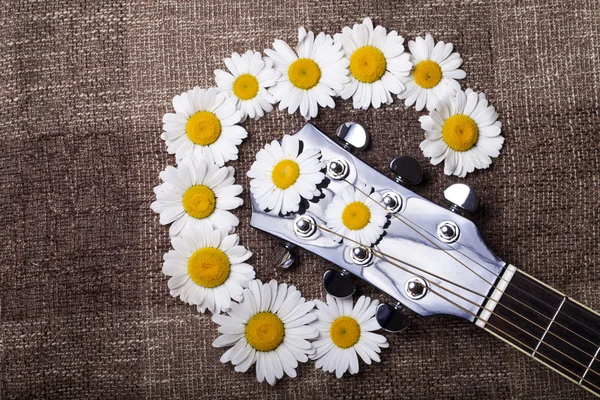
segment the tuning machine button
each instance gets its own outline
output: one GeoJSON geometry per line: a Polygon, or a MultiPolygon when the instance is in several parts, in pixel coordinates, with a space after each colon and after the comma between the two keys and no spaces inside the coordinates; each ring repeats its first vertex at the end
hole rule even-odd
{"type": "Polygon", "coordinates": [[[282,242],[275,246],[271,254],[270,260],[272,265],[278,268],[288,269],[295,262],[296,256],[294,250],[294,245],[288,242],[282,242]]]}
{"type": "Polygon", "coordinates": [[[361,124],[354,122],[346,122],[337,128],[336,135],[342,142],[342,146],[347,150],[351,152],[358,150],[365,150],[368,146],[370,142],[370,137],[366,129],[361,124]]]}
{"type": "Polygon", "coordinates": [[[331,270],[327,270],[323,276],[323,284],[325,289],[327,293],[335,297],[340,298],[344,298],[353,295],[355,291],[355,285],[351,281],[348,276],[348,272],[343,269],[341,273],[330,269],[331,270]]]}
{"type": "Polygon", "coordinates": [[[405,330],[409,324],[409,319],[405,308],[399,303],[393,306],[383,303],[377,307],[376,316],[377,321],[381,327],[386,331],[396,333],[405,330]]]}
{"type": "Polygon", "coordinates": [[[478,200],[474,191],[466,184],[458,183],[460,184],[454,184],[448,187],[444,192],[444,198],[452,204],[450,210],[454,212],[458,212],[458,210],[463,210],[469,212],[474,212],[478,205],[478,200]]]}
{"type": "Polygon", "coordinates": [[[422,181],[423,175],[423,170],[419,162],[415,158],[408,156],[398,156],[391,161],[389,167],[391,171],[395,174],[395,180],[404,186],[411,185],[417,185],[422,181]]]}

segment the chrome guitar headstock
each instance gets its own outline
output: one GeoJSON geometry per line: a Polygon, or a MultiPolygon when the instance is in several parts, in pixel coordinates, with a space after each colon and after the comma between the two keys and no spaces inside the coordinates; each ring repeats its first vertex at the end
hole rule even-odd
{"type": "Polygon", "coordinates": [[[458,210],[471,211],[477,206],[477,200],[470,188],[462,183],[446,189],[445,196],[453,205],[448,209],[433,203],[406,188],[421,181],[422,172],[417,161],[409,157],[398,157],[389,165],[396,179],[384,176],[351,153],[368,146],[370,139],[361,125],[346,122],[335,134],[344,142],[343,148],[309,123],[293,135],[268,145],[257,156],[257,160],[248,174],[252,178],[251,187],[252,217],[249,225],[278,237],[284,246],[275,257],[279,265],[286,267],[292,265],[294,246],[306,249],[337,265],[341,271],[327,270],[323,277],[326,290],[339,298],[353,294],[352,275],[362,278],[395,299],[395,305],[382,304],[378,311],[378,320],[385,329],[398,331],[406,328],[405,307],[422,316],[441,314],[451,315],[474,321],[499,276],[506,266],[486,245],[474,223],[461,215],[458,210]]]}

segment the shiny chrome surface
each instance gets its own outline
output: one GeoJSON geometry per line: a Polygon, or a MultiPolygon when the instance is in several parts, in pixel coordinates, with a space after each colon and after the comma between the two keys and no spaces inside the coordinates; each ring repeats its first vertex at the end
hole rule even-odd
{"type": "Polygon", "coordinates": [[[395,176],[395,180],[399,183],[405,186],[410,185],[417,185],[422,181],[423,175],[423,170],[419,162],[415,158],[408,156],[398,156],[391,161],[389,167],[391,171],[395,176]]]}
{"type": "Polygon", "coordinates": [[[349,167],[348,163],[345,159],[341,158],[335,158],[328,161],[327,167],[327,175],[331,178],[337,180],[343,179],[347,177],[349,173],[349,167]]]}
{"type": "MultiPolygon", "coordinates": [[[[375,256],[373,262],[367,266],[356,265],[351,258],[351,248],[332,238],[331,234],[320,229],[308,239],[299,238],[294,231],[295,216],[283,217],[268,214],[259,209],[251,195],[252,209],[251,226],[269,233],[312,252],[320,256],[370,283],[422,316],[441,314],[453,315],[472,321],[484,300],[482,296],[460,288],[448,282],[453,282],[486,296],[505,265],[486,245],[475,225],[469,220],[416,194],[377,171],[339,146],[312,125],[308,124],[295,134],[307,147],[320,148],[324,163],[336,158],[346,160],[349,166],[347,181],[355,184],[359,181],[368,183],[380,192],[393,191],[402,196],[403,208],[396,214],[391,216],[385,234],[373,249],[375,256]],[[430,287],[446,299],[430,291],[425,297],[416,300],[407,295],[405,288],[407,281],[416,276],[422,277],[431,283],[430,287]],[[455,243],[447,244],[439,240],[437,233],[439,222],[452,221],[460,228],[460,237],[455,243]],[[457,303],[458,307],[447,300],[457,303]]],[[[310,202],[302,214],[311,216],[319,226],[325,226],[325,210],[335,194],[347,187],[348,183],[342,180],[330,180],[318,202],[310,202]]]]}
{"type": "Polygon", "coordinates": [[[400,303],[398,303],[394,306],[382,302],[377,308],[376,313],[376,319],[382,329],[389,332],[396,333],[405,330],[409,324],[409,319],[407,314],[400,303]]]}
{"type": "Polygon", "coordinates": [[[275,246],[272,251],[270,261],[273,266],[280,268],[286,269],[292,266],[295,261],[296,257],[293,248],[294,246],[290,243],[285,243],[285,242],[275,246]]]}
{"type": "Polygon", "coordinates": [[[342,142],[342,146],[349,151],[358,150],[365,150],[368,146],[370,142],[370,137],[366,129],[361,124],[354,122],[346,122],[337,128],[336,135],[342,142]]]}
{"type": "Polygon", "coordinates": [[[438,238],[443,242],[448,244],[456,242],[460,236],[460,230],[458,226],[454,222],[450,221],[443,221],[438,225],[437,230],[438,238]]]}
{"type": "Polygon", "coordinates": [[[338,272],[330,269],[331,270],[327,270],[323,276],[323,282],[324,288],[329,295],[340,298],[344,298],[353,295],[356,289],[354,283],[349,279],[347,271],[338,272]]]}
{"type": "Polygon", "coordinates": [[[467,184],[454,184],[450,186],[444,191],[444,198],[452,204],[451,211],[463,210],[469,212],[475,211],[478,205],[478,201],[477,197],[475,193],[467,184]]]}
{"type": "Polygon", "coordinates": [[[300,238],[305,238],[303,239],[309,238],[316,233],[317,229],[316,222],[311,216],[306,215],[302,215],[297,217],[295,221],[294,228],[296,235],[300,238]]]}

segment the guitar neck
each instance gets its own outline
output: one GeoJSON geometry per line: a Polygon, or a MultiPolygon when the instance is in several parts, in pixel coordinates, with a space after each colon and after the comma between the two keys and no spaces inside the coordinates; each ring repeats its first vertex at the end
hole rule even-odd
{"type": "Polygon", "coordinates": [[[483,307],[476,324],[514,347],[598,396],[600,396],[600,314],[573,300],[556,290],[512,266],[508,266],[490,294],[489,299],[483,307]]]}

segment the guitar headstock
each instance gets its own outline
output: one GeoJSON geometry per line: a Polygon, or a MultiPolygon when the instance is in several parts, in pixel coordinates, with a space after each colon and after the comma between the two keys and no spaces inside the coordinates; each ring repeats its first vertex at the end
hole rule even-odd
{"type": "MultiPolygon", "coordinates": [[[[312,179],[307,187],[300,187],[292,199],[300,201],[281,201],[286,186],[285,178],[302,171],[278,169],[276,173],[287,174],[277,188],[271,181],[272,193],[263,188],[266,175],[275,177],[273,167],[259,157],[249,174],[254,179],[251,186],[252,217],[249,225],[278,237],[288,249],[299,247],[315,253],[341,268],[341,272],[327,271],[324,277],[326,289],[339,297],[353,294],[353,285],[347,280],[349,273],[362,278],[421,316],[441,314],[452,315],[473,321],[506,264],[488,248],[475,224],[457,212],[461,208],[467,210],[476,207],[476,198],[466,185],[453,185],[444,194],[456,203],[449,209],[439,206],[413,192],[402,184],[419,182],[420,167],[411,158],[397,158],[390,167],[401,175],[396,181],[375,170],[308,123],[300,131],[283,139],[293,144],[277,145],[280,151],[295,153],[286,155],[299,160],[311,158],[320,166],[309,170],[312,179]],[[262,170],[263,178],[256,174],[262,170]]],[[[338,137],[346,138],[347,148],[359,147],[369,141],[360,128],[345,123],[338,131],[338,137]]],[[[263,156],[278,162],[274,149],[269,146],[263,156]]],[[[381,313],[393,314],[393,307],[385,305],[381,313]]],[[[281,263],[288,266],[293,260],[287,259],[281,263]]]]}

